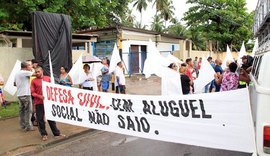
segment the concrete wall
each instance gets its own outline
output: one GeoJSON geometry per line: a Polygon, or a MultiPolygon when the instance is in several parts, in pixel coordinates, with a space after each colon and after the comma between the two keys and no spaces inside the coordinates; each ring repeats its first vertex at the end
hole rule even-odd
{"type": "MultiPolygon", "coordinates": [[[[0,59],[1,57],[0,66],[0,71],[6,83],[16,61],[17,60],[23,61],[27,60],[32,59],[34,58],[32,54],[32,48],[11,48],[1,47],[0,50],[0,59]]],[[[6,100],[11,101],[15,101],[17,100],[17,96],[13,97],[7,93],[5,91],[4,93],[6,100]]]]}
{"type": "MultiPolygon", "coordinates": [[[[214,53],[215,52],[205,51],[191,51],[190,55],[191,53],[190,57],[194,59],[197,55],[198,59],[200,57],[206,57],[206,58],[210,56],[214,59],[212,60],[214,60],[218,58],[222,60],[225,58],[226,54],[226,52],[214,53]]],[[[232,55],[234,59],[237,59],[238,58],[238,54],[240,53],[236,52],[232,52],[232,55]]]]}

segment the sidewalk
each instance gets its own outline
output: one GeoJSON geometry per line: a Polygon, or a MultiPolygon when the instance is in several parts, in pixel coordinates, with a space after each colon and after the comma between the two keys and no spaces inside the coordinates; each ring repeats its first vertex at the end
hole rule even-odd
{"type": "MultiPolygon", "coordinates": [[[[46,141],[42,141],[38,130],[36,126],[35,129],[37,130],[26,132],[22,131],[19,127],[19,120],[17,116],[16,118],[12,118],[5,120],[0,120],[0,135],[1,139],[0,144],[0,155],[12,155],[16,154],[23,153],[34,150],[39,147],[50,143],[56,142],[60,140],[66,138],[55,138],[51,132],[48,124],[46,124],[46,129],[48,133],[48,140],[46,141]]],[[[57,123],[58,128],[60,129],[61,133],[65,134],[68,138],[76,134],[84,132],[90,130],[90,129],[82,127],[75,126],[61,123],[57,123]]]]}
{"type": "MultiPolygon", "coordinates": [[[[0,120],[0,155],[20,155],[20,153],[24,153],[36,150],[44,146],[51,144],[57,143],[66,139],[67,138],[54,138],[48,124],[46,124],[46,129],[48,133],[48,141],[42,141],[37,126],[35,131],[26,132],[22,131],[19,127],[19,120],[17,116],[16,118],[12,118],[4,120],[0,120]]],[[[160,95],[160,78],[152,77],[146,80],[141,76],[134,76],[126,79],[127,94],[153,95],[160,95]]],[[[92,130],[92,129],[77,126],[66,124],[61,123],[56,123],[62,134],[65,134],[68,138],[82,134],[92,130]]],[[[111,85],[110,88],[111,90],[111,85]]]]}

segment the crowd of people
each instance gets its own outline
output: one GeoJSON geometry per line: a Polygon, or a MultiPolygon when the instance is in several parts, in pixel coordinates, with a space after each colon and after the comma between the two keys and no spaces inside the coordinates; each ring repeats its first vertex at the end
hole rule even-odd
{"type": "MultiPolygon", "coordinates": [[[[57,126],[55,121],[46,120],[44,110],[44,105],[43,101],[44,97],[42,93],[42,81],[51,82],[50,77],[44,75],[42,67],[38,66],[38,62],[34,59],[32,59],[21,63],[21,70],[15,75],[14,84],[17,88],[17,95],[19,102],[19,125],[22,130],[26,132],[35,130],[34,126],[37,126],[43,141],[46,141],[48,138],[48,134],[45,127],[47,121],[54,136],[59,137],[57,136],[65,137],[65,135],[61,133],[57,126]]],[[[94,86],[97,85],[99,91],[108,92],[112,75],[109,71],[109,59],[105,58],[101,60],[103,66],[100,71],[101,75],[100,81],[95,81],[100,77],[95,75],[94,75],[90,68],[89,64],[84,64],[83,69],[84,70],[83,77],[83,82],[79,86],[80,88],[88,90],[93,90],[94,86]]],[[[113,75],[114,76],[116,92],[117,93],[125,94],[125,79],[123,66],[122,62],[118,62],[117,66],[113,75]]],[[[61,65],[59,79],[56,80],[56,84],[57,83],[64,86],[71,87],[73,86],[73,81],[71,77],[68,73],[69,72],[67,68],[61,65]]],[[[1,84],[4,84],[3,80],[0,80],[1,84]]]]}
{"type": "MultiPolygon", "coordinates": [[[[19,102],[19,126],[24,131],[31,131],[35,130],[34,126],[37,126],[43,141],[48,140],[48,134],[45,127],[47,121],[54,136],[60,136],[65,137],[65,135],[61,133],[57,126],[55,121],[46,120],[44,112],[44,105],[43,101],[44,97],[42,93],[42,81],[52,82],[51,81],[50,77],[44,75],[42,67],[38,66],[38,62],[33,59],[21,63],[21,69],[15,76],[14,85],[17,86],[17,95],[19,102]]],[[[251,69],[253,58],[247,55],[242,57],[242,62],[238,63],[234,61],[227,62],[227,69],[221,69],[222,62],[219,58],[214,61],[211,56],[207,60],[215,72],[214,78],[210,83],[205,86],[205,92],[222,92],[246,87],[250,81],[248,73],[252,70],[251,69]]],[[[90,90],[94,90],[94,86],[97,85],[98,91],[107,92],[110,86],[110,80],[112,83],[112,89],[115,93],[124,94],[126,93],[126,82],[124,73],[123,62],[118,62],[114,72],[109,74],[109,60],[105,57],[102,61],[102,67],[100,70],[100,76],[94,75],[92,70],[90,68],[89,64],[84,64],[83,69],[84,70],[83,81],[79,86],[81,89],[90,90]]],[[[196,80],[202,71],[201,72],[202,58],[195,57],[195,59],[188,58],[185,62],[181,64],[171,63],[168,67],[180,73],[182,89],[183,94],[194,94],[194,80],[196,80]]],[[[73,81],[71,77],[68,73],[69,72],[67,68],[61,65],[59,79],[57,79],[56,83],[66,86],[71,87],[73,86],[73,81]]],[[[3,96],[1,88],[0,91],[0,102],[3,103],[3,96]]],[[[4,84],[3,76],[0,76],[0,85],[4,84]]]]}
{"type": "MultiPolygon", "coordinates": [[[[237,63],[237,61],[227,61],[226,64],[226,68],[222,70],[222,62],[220,59],[216,59],[214,62],[212,57],[208,57],[207,60],[214,70],[215,71],[214,78],[210,83],[206,85],[204,91],[205,93],[214,92],[220,92],[238,89],[239,88],[244,88],[249,84],[250,80],[248,73],[249,74],[250,73],[253,61],[252,57],[248,55],[246,55],[241,58],[243,62],[237,63]]],[[[200,72],[205,72],[200,70],[202,62],[202,58],[195,57],[195,59],[190,58],[186,59],[185,63],[180,64],[178,65],[174,63],[171,63],[168,67],[179,72],[180,73],[182,89],[183,94],[193,94],[194,92],[194,80],[198,78],[200,72]]]]}

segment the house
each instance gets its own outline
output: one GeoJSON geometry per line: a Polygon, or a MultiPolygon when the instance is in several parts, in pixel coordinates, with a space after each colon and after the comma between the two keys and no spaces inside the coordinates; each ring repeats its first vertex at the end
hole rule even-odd
{"type": "Polygon", "coordinates": [[[184,41],[186,39],[183,37],[175,36],[163,33],[147,30],[122,26],[114,26],[116,27],[111,27],[100,29],[93,29],[81,30],[76,33],[81,34],[98,34],[98,39],[94,46],[93,55],[100,57],[106,57],[110,58],[115,44],[116,44],[119,50],[120,55],[129,74],[142,73],[143,68],[144,66],[144,62],[147,57],[147,52],[151,51],[147,46],[150,39],[155,42],[158,49],[162,55],[166,55],[168,53],[172,53],[172,52],[180,50],[180,41],[184,41]]]}

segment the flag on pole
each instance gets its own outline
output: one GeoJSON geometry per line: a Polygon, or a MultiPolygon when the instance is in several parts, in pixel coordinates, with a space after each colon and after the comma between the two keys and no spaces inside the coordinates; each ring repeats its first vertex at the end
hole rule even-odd
{"type": "Polygon", "coordinates": [[[214,79],[214,76],[215,72],[213,68],[204,56],[202,59],[202,62],[201,67],[199,71],[200,71],[198,78],[195,80],[194,81],[194,89],[195,93],[202,93],[205,86],[209,83],[214,79]]]}
{"type": "Polygon", "coordinates": [[[13,96],[16,92],[17,91],[17,87],[15,85],[14,87],[14,82],[16,73],[18,73],[21,69],[21,61],[17,60],[10,74],[6,84],[5,85],[4,90],[9,93],[9,94],[13,96]]]}
{"type": "Polygon", "coordinates": [[[49,55],[49,59],[50,73],[51,83],[53,83],[54,85],[55,82],[54,78],[52,65],[51,58],[50,51],[48,51],[49,55]]]}
{"type": "Polygon", "coordinates": [[[71,78],[74,85],[79,84],[80,84],[84,81],[83,76],[84,72],[83,69],[82,54],[81,54],[79,58],[78,58],[76,62],[72,67],[68,74],[68,76],[69,74],[71,78]]]}
{"type": "Polygon", "coordinates": [[[254,57],[255,55],[256,50],[257,52],[258,46],[258,38],[256,38],[254,46],[252,52],[251,56],[254,57]]]}
{"type": "Polygon", "coordinates": [[[227,63],[229,61],[233,62],[234,60],[232,54],[228,45],[227,46],[226,54],[225,58],[222,63],[222,69],[228,68],[227,67],[226,65],[227,63]]]}
{"type": "Polygon", "coordinates": [[[148,46],[148,50],[147,59],[145,60],[143,72],[144,73],[146,78],[150,77],[152,73],[160,77],[162,77],[162,73],[161,68],[163,67],[167,67],[172,62],[165,58],[166,57],[161,56],[157,48],[156,47],[154,42],[151,41],[153,40],[149,40],[148,46]]]}
{"type": "Polygon", "coordinates": [[[115,68],[117,65],[117,63],[121,61],[120,54],[119,56],[119,51],[116,44],[115,43],[111,58],[109,69],[109,73],[114,72],[115,68]]]}
{"type": "Polygon", "coordinates": [[[245,54],[246,56],[246,49],[243,41],[241,48],[241,49],[238,56],[237,62],[239,65],[242,61],[241,59],[245,54]]]}

